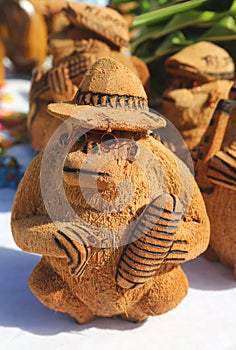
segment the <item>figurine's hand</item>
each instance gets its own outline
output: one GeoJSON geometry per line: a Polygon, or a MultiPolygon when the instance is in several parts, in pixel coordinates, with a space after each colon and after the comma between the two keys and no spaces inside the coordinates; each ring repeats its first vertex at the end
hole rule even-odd
{"type": "Polygon", "coordinates": [[[188,246],[188,244],[186,240],[175,240],[172,245],[165,259],[165,262],[175,263],[178,264],[182,263],[186,260],[188,252],[187,248],[188,246]]]}
{"type": "Polygon", "coordinates": [[[220,151],[217,153],[210,159],[208,168],[207,172],[208,178],[212,183],[235,191],[236,189],[236,152],[233,150],[228,149],[225,153],[224,151],[220,151]]]}
{"type": "Polygon", "coordinates": [[[80,235],[81,232],[75,231],[75,229],[70,226],[63,228],[63,232],[59,230],[52,235],[58,247],[65,252],[68,259],[68,266],[71,274],[76,276],[80,276],[83,272],[86,266],[89,255],[89,248],[85,244],[82,239],[80,235]]]}
{"type": "Polygon", "coordinates": [[[62,102],[71,101],[73,98],[78,88],[74,85],[69,76],[69,72],[68,68],[63,66],[64,65],[59,65],[61,66],[56,67],[49,72],[48,77],[48,81],[51,94],[52,98],[55,102],[62,102]]]}
{"type": "Polygon", "coordinates": [[[139,218],[133,230],[132,242],[124,250],[121,256],[118,266],[116,278],[118,284],[124,288],[134,288],[147,282],[157,271],[164,262],[173,262],[178,263],[185,259],[186,250],[180,246],[180,241],[176,240],[175,234],[182,219],[182,205],[175,195],[166,194],[162,194],[151,202],[139,218]],[[175,247],[177,243],[177,248],[175,247]]]}

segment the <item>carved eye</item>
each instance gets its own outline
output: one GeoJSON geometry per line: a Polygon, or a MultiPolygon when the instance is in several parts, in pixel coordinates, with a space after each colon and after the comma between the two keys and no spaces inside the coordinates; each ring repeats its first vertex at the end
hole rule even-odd
{"type": "Polygon", "coordinates": [[[77,142],[81,145],[86,143],[88,138],[86,133],[84,134],[78,134],[77,142]]]}
{"type": "Polygon", "coordinates": [[[70,138],[70,137],[69,133],[64,133],[60,136],[59,141],[59,146],[61,147],[65,147],[69,144],[70,138]]]}
{"type": "Polygon", "coordinates": [[[118,141],[117,137],[110,133],[107,133],[103,135],[101,139],[101,146],[105,151],[109,151],[110,149],[114,149],[119,143],[119,139],[118,141]]]}
{"type": "Polygon", "coordinates": [[[132,143],[127,149],[127,159],[132,162],[133,161],[134,161],[137,155],[138,151],[138,146],[134,143],[132,143]]]}

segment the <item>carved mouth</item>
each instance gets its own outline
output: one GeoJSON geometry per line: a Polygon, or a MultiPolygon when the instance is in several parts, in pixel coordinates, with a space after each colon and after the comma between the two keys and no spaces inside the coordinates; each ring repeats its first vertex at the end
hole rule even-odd
{"type": "Polygon", "coordinates": [[[101,172],[92,171],[83,169],[72,168],[65,166],[64,168],[63,166],[63,171],[69,173],[85,174],[90,175],[101,176],[106,177],[110,177],[111,175],[107,173],[101,172]]]}

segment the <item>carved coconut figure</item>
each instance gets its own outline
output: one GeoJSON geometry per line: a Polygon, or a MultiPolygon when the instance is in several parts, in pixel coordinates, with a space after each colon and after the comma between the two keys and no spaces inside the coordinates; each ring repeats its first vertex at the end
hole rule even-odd
{"type": "Polygon", "coordinates": [[[211,231],[210,243],[206,255],[210,259],[220,261],[234,269],[234,275],[236,279],[236,242],[235,231],[236,209],[236,100],[221,100],[218,104],[215,110],[209,126],[203,140],[203,143],[198,151],[196,163],[196,180],[198,183],[205,201],[210,221],[211,231]]]}
{"type": "Polygon", "coordinates": [[[65,130],[50,142],[44,151],[34,158],[26,172],[16,194],[12,212],[12,230],[15,241],[22,250],[44,255],[29,277],[29,286],[38,299],[49,308],[69,314],[81,324],[98,317],[120,317],[132,321],[142,321],[148,316],[162,314],[177,306],[188,292],[188,281],[179,264],[196,257],[206,249],[209,239],[209,223],[200,191],[187,166],[159,141],[149,135],[149,130],[165,127],[165,121],[161,116],[149,110],[147,97],[140,81],[131,70],[111,58],[103,58],[96,61],[85,75],[73,101],[69,103],[55,103],[49,105],[49,112],[64,122],[59,129],[66,124],[65,130]],[[64,208],[57,177],[62,178],[62,191],[74,214],[64,208]],[[65,147],[70,147],[64,163],[58,157],[65,147]],[[71,138],[73,147],[68,143],[71,138]],[[72,119],[72,125],[67,123],[72,119]]]}
{"type": "Polygon", "coordinates": [[[47,31],[46,24],[43,17],[36,9],[30,1],[26,0],[18,1],[4,0],[0,2],[0,29],[1,39],[5,48],[5,55],[10,58],[14,66],[15,70],[19,72],[30,73],[34,67],[42,65],[47,54],[47,31]]]}
{"type": "Polygon", "coordinates": [[[43,16],[47,25],[47,29],[48,33],[49,34],[53,32],[57,32],[60,31],[66,27],[69,23],[67,19],[64,15],[64,14],[60,12],[58,13],[52,13],[51,8],[55,7],[57,2],[58,1],[52,0],[30,0],[31,2],[39,13],[43,16]]]}
{"type": "Polygon", "coordinates": [[[49,50],[53,56],[53,67],[45,72],[41,69],[34,72],[32,80],[30,95],[30,112],[28,118],[28,127],[32,145],[34,149],[39,150],[43,149],[47,143],[55,128],[59,125],[59,121],[52,121],[46,110],[48,102],[68,101],[72,100],[85,73],[88,69],[98,58],[105,57],[112,57],[119,61],[134,71],[134,72],[141,80],[146,89],[148,89],[149,73],[147,66],[141,60],[134,56],[129,57],[122,52],[123,47],[127,49],[129,42],[129,34],[128,25],[125,19],[116,11],[112,9],[81,3],[67,3],[59,1],[48,5],[52,14],[60,12],[64,13],[71,25],[67,27],[61,32],[52,34],[49,38],[49,50]]]}
{"type": "Polygon", "coordinates": [[[171,74],[172,78],[169,85],[163,94],[161,111],[176,127],[181,133],[190,150],[198,145],[207,128],[216,106],[219,100],[223,98],[228,98],[228,94],[233,83],[234,73],[234,64],[232,59],[228,53],[222,48],[210,42],[203,41],[187,47],[167,59],[165,63],[165,70],[171,74]]]}

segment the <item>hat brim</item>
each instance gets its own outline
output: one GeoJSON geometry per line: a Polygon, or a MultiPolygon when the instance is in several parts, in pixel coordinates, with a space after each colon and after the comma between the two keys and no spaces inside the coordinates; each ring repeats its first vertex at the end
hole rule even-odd
{"type": "Polygon", "coordinates": [[[133,108],[133,109],[122,107],[112,108],[114,107],[104,106],[77,105],[70,103],[53,103],[48,105],[48,112],[53,116],[65,122],[69,118],[74,118],[78,120],[81,127],[87,129],[106,130],[110,129],[115,130],[120,130],[138,132],[144,132],[149,130],[153,130],[165,127],[166,123],[165,119],[159,113],[148,108],[143,109],[139,108],[133,108]]]}

